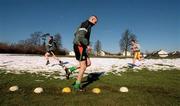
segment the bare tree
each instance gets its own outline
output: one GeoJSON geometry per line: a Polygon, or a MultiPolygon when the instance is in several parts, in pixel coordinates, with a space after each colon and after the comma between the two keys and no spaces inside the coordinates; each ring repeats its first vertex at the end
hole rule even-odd
{"type": "Polygon", "coordinates": [[[50,34],[48,33],[41,35],[41,37],[43,44],[44,49],[46,46],[46,42],[47,36],[50,36],[50,34]]]}
{"type": "Polygon", "coordinates": [[[40,40],[41,42],[41,36],[42,32],[35,32],[31,34],[31,38],[29,39],[32,45],[36,46],[40,46],[41,44],[40,40]]]}
{"type": "MultiPolygon", "coordinates": [[[[0,44],[0,50],[4,50],[5,52],[13,53],[23,53],[27,54],[25,53],[36,54],[44,54],[46,51],[46,46],[47,36],[51,36],[50,35],[49,33],[44,34],[41,32],[35,32],[31,34],[30,34],[29,38],[28,38],[24,40],[20,40],[16,45],[16,43],[9,45],[4,45],[0,44]],[[6,52],[4,49],[6,46],[7,48],[6,52]]],[[[55,51],[59,54],[64,55],[68,52],[65,51],[65,49],[59,49],[62,47],[61,36],[59,33],[55,35],[54,34],[54,39],[56,43],[57,49],[57,51],[55,51]]]]}
{"type": "Polygon", "coordinates": [[[102,46],[100,41],[98,40],[95,42],[94,51],[96,51],[97,55],[100,55],[101,49],[102,51],[102,46]]]}
{"type": "Polygon", "coordinates": [[[119,42],[119,44],[121,52],[125,52],[125,56],[127,57],[127,51],[130,51],[130,46],[131,42],[129,42],[133,39],[136,40],[136,38],[135,34],[131,33],[128,29],[122,34],[122,37],[119,42]]]}
{"type": "Polygon", "coordinates": [[[60,34],[58,33],[54,35],[54,39],[56,43],[58,49],[62,48],[62,38],[60,34]]]}

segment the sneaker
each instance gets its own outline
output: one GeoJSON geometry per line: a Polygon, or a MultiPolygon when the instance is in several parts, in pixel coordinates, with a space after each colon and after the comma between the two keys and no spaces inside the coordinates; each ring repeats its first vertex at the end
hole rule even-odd
{"type": "Polygon", "coordinates": [[[68,69],[72,72],[76,70],[77,68],[74,66],[73,66],[68,69]]]}
{"type": "Polygon", "coordinates": [[[50,64],[49,60],[47,60],[46,65],[50,64]]]}
{"type": "Polygon", "coordinates": [[[67,78],[68,80],[71,73],[70,71],[69,73],[69,69],[65,67],[66,76],[66,80],[67,78]]]}
{"type": "Polygon", "coordinates": [[[80,84],[75,84],[74,82],[73,87],[73,88],[76,92],[77,91],[80,89],[80,84]]]}
{"type": "Polygon", "coordinates": [[[86,90],[80,87],[80,88],[75,91],[79,92],[85,92],[86,90]]]}
{"type": "Polygon", "coordinates": [[[74,91],[84,92],[86,90],[82,88],[81,89],[80,84],[75,84],[74,82],[73,87],[74,91]]]}
{"type": "Polygon", "coordinates": [[[60,66],[63,66],[63,62],[60,60],[59,62],[60,66]]]}

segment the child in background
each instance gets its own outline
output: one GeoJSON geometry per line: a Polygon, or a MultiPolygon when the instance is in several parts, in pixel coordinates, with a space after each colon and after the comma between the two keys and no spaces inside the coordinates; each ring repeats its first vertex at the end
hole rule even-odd
{"type": "Polygon", "coordinates": [[[141,60],[141,56],[142,58],[140,51],[140,46],[137,42],[137,41],[133,39],[132,41],[131,39],[131,49],[133,53],[134,57],[133,58],[133,62],[131,63],[135,64],[136,60],[142,61],[141,60]]]}

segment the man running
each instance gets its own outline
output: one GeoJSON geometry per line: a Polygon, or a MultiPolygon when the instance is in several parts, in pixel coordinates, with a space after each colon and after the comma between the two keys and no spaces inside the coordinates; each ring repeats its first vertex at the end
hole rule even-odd
{"type": "Polygon", "coordinates": [[[76,80],[75,84],[73,86],[74,89],[77,90],[81,90],[80,88],[81,80],[83,77],[83,75],[87,67],[91,65],[91,62],[88,56],[88,51],[92,48],[88,45],[90,45],[90,35],[92,26],[94,26],[97,22],[97,16],[92,15],[92,16],[89,17],[89,19],[81,23],[81,25],[80,25],[75,33],[75,37],[73,43],[74,45],[73,46],[76,58],[79,62],[79,73],[76,80]]]}
{"type": "Polygon", "coordinates": [[[46,64],[46,65],[50,64],[49,57],[51,55],[52,55],[54,59],[58,61],[60,64],[61,66],[62,62],[63,61],[61,61],[56,57],[54,53],[57,47],[56,43],[53,38],[53,36],[49,36],[48,39],[47,52],[45,53],[45,57],[47,61],[46,64]]]}

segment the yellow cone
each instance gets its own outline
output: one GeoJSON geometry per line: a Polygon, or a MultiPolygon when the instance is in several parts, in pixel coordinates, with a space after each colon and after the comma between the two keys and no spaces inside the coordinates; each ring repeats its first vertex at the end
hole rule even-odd
{"type": "Polygon", "coordinates": [[[70,93],[71,91],[72,90],[68,87],[66,87],[62,89],[62,93],[70,93]]]}
{"type": "Polygon", "coordinates": [[[101,90],[98,88],[94,88],[93,87],[92,92],[97,94],[101,93],[101,90]]]}

